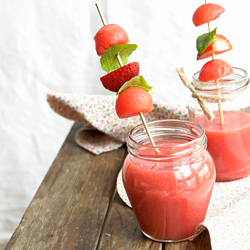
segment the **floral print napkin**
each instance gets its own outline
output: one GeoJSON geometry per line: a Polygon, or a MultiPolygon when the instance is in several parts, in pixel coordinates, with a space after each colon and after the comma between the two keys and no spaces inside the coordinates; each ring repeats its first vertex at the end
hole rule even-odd
{"type": "MultiPolygon", "coordinates": [[[[126,141],[126,139],[131,128],[141,123],[140,117],[137,116],[125,119],[119,119],[116,114],[115,109],[115,104],[116,96],[104,95],[83,95],[61,94],[47,94],[47,101],[52,109],[58,114],[68,119],[83,123],[82,127],[75,135],[76,142],[82,147],[95,154],[98,154],[116,149],[122,146],[126,141]]],[[[144,115],[147,121],[163,119],[188,119],[187,111],[185,108],[177,107],[161,103],[156,101],[154,104],[155,107],[153,111],[144,115]]]]}

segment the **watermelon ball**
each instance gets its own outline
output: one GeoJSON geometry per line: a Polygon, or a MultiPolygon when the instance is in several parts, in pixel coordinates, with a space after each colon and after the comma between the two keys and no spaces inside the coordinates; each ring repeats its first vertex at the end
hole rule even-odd
{"type": "Polygon", "coordinates": [[[118,92],[121,87],[124,83],[128,81],[134,77],[139,75],[139,63],[137,62],[133,62],[131,63],[130,63],[100,78],[100,79],[104,87],[105,88],[113,92],[118,92]]]}
{"type": "Polygon", "coordinates": [[[148,113],[154,109],[153,102],[151,95],[144,89],[136,86],[135,86],[124,89],[118,96],[115,107],[116,111],[116,112],[119,118],[126,118],[135,116],[139,115],[140,112],[144,113],[148,113]]]}
{"type": "Polygon", "coordinates": [[[226,62],[220,59],[214,59],[210,61],[209,61],[205,64],[203,66],[201,70],[200,69],[199,80],[202,81],[207,82],[209,81],[218,79],[231,74],[233,73],[233,70],[231,66],[226,62]]]}
{"type": "Polygon", "coordinates": [[[208,4],[204,4],[197,8],[193,15],[193,22],[195,26],[199,26],[203,24],[207,23],[217,18],[226,10],[221,6],[217,4],[209,3],[208,4]]]}
{"type": "Polygon", "coordinates": [[[108,24],[104,26],[96,33],[96,34],[94,38],[96,47],[96,51],[98,56],[102,56],[102,55],[107,49],[113,45],[118,44],[126,44],[130,41],[126,32],[123,28],[116,24],[108,24]]]}

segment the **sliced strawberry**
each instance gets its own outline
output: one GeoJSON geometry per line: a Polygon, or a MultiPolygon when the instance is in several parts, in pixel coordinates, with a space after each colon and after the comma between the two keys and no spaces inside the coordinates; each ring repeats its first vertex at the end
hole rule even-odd
{"type": "Polygon", "coordinates": [[[100,78],[100,79],[104,87],[109,90],[114,92],[118,92],[118,91],[123,84],[127,81],[128,81],[132,78],[139,75],[139,63],[137,62],[134,62],[130,63],[100,78]]]}
{"type": "Polygon", "coordinates": [[[213,55],[213,52],[215,55],[220,54],[227,51],[232,49],[232,46],[229,40],[227,40],[224,36],[217,34],[216,35],[213,41],[206,49],[203,53],[198,53],[197,57],[197,61],[198,60],[204,59],[213,55]]]}
{"type": "Polygon", "coordinates": [[[193,22],[195,26],[199,26],[203,24],[207,23],[219,17],[225,10],[223,7],[217,4],[209,3],[205,4],[204,4],[197,8],[193,15],[193,22]]]}
{"type": "Polygon", "coordinates": [[[199,80],[202,81],[207,82],[209,81],[218,79],[231,74],[233,73],[233,70],[231,66],[226,62],[222,60],[218,59],[214,59],[210,61],[209,61],[205,64],[203,66],[201,70],[200,69],[199,80]]]}
{"type": "Polygon", "coordinates": [[[148,113],[154,109],[153,102],[151,95],[144,89],[139,87],[134,86],[132,87],[127,88],[120,93],[116,101],[116,107],[115,105],[116,112],[119,118],[126,118],[135,116],[139,115],[140,112],[144,113],[148,113]]]}
{"type": "Polygon", "coordinates": [[[94,38],[96,46],[96,51],[99,57],[100,56],[107,50],[107,49],[113,45],[118,44],[125,44],[129,42],[129,40],[128,36],[126,32],[123,28],[116,24],[108,24],[99,29],[94,38]]]}

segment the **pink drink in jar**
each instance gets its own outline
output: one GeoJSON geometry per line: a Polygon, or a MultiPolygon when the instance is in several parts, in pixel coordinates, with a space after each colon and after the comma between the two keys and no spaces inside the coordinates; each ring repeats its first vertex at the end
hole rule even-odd
{"type": "Polygon", "coordinates": [[[194,98],[191,99],[188,105],[189,115],[190,120],[196,122],[202,126],[207,137],[208,150],[214,161],[216,169],[216,181],[220,182],[237,180],[245,177],[250,174],[250,97],[248,73],[244,69],[233,67],[234,73],[228,76],[219,79],[219,89],[217,89],[215,81],[206,82],[202,82],[198,80],[199,72],[196,72],[193,76],[193,85],[196,91],[203,99],[207,107],[214,113],[215,117],[213,120],[209,121],[194,98]],[[221,122],[221,118],[218,109],[218,92],[221,102],[221,106],[224,123],[221,122]]]}
{"type": "Polygon", "coordinates": [[[217,181],[229,181],[239,179],[248,176],[250,173],[250,116],[248,113],[241,111],[223,111],[225,124],[222,126],[220,123],[219,111],[214,112],[215,116],[215,120],[212,122],[208,121],[204,115],[196,118],[195,121],[201,125],[205,130],[206,135],[208,139],[208,150],[212,157],[216,165],[216,177],[217,181]]]}
{"type": "Polygon", "coordinates": [[[123,183],[134,212],[143,233],[148,237],[154,240],[161,241],[179,241],[189,238],[193,236],[198,225],[204,221],[207,211],[215,179],[215,170],[213,161],[206,149],[206,137],[202,128],[197,124],[192,122],[179,120],[163,120],[148,123],[149,128],[158,150],[151,146],[142,125],[135,127],[130,133],[128,140],[128,155],[125,160],[123,167],[123,183]]]}

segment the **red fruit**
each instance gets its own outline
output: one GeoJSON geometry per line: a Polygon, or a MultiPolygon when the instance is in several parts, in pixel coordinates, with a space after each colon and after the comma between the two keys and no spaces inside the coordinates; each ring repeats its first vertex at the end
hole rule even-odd
{"type": "Polygon", "coordinates": [[[216,55],[227,51],[232,49],[232,46],[230,42],[224,36],[217,34],[216,35],[213,42],[211,43],[203,53],[198,53],[197,58],[197,60],[200,60],[209,57],[213,55],[213,53],[216,55]]]}
{"type": "Polygon", "coordinates": [[[214,60],[209,61],[205,64],[203,66],[200,72],[199,76],[199,80],[202,81],[207,82],[209,81],[218,79],[231,74],[233,73],[233,70],[231,66],[226,62],[222,60],[218,59],[214,59],[214,60]]]}
{"type": "Polygon", "coordinates": [[[129,39],[127,34],[123,28],[116,24],[108,24],[104,26],[103,26],[96,34],[94,38],[96,45],[96,51],[99,57],[100,56],[107,50],[107,49],[113,45],[118,44],[125,44],[129,42],[129,39]]]}
{"type": "Polygon", "coordinates": [[[139,75],[139,63],[137,62],[134,62],[130,63],[100,78],[100,79],[104,87],[109,90],[114,92],[118,92],[118,91],[123,84],[127,81],[128,81],[132,78],[139,75]]]}
{"type": "Polygon", "coordinates": [[[222,6],[218,5],[219,4],[207,3],[209,4],[204,4],[197,8],[193,15],[193,22],[195,26],[199,26],[203,24],[207,23],[219,17],[225,10],[222,6]]]}
{"type": "Polygon", "coordinates": [[[135,87],[130,87],[125,89],[119,94],[117,99],[115,109],[116,107],[116,112],[119,118],[126,118],[135,116],[139,115],[140,112],[144,113],[148,113],[154,109],[153,102],[151,95],[144,89],[139,87],[133,86],[135,87]]]}

